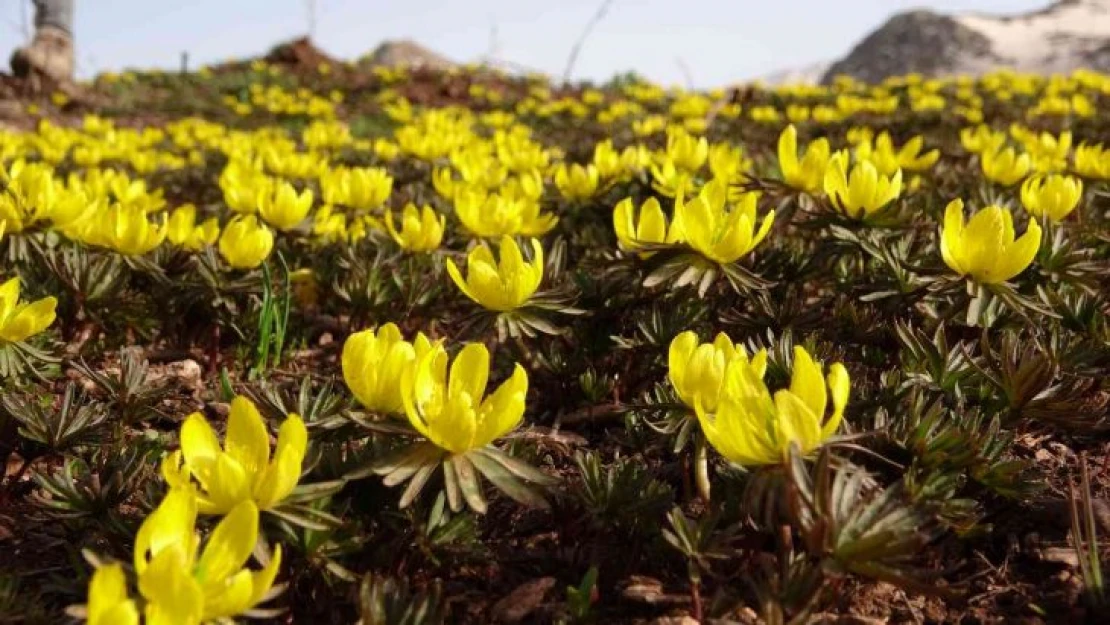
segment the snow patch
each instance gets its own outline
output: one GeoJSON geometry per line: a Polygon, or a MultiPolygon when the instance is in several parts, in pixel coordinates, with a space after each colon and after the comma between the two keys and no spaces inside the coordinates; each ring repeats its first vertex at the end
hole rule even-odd
{"type": "MultiPolygon", "coordinates": [[[[1044,10],[1020,16],[1003,17],[974,14],[957,15],[953,18],[962,25],[982,34],[991,40],[996,64],[1024,71],[1043,73],[1067,72],[1082,64],[1084,55],[1106,44],[1110,39],[1110,0],[1073,0],[1058,3],[1044,10]]],[[[969,64],[976,64],[972,60],[968,59],[969,64]]]]}

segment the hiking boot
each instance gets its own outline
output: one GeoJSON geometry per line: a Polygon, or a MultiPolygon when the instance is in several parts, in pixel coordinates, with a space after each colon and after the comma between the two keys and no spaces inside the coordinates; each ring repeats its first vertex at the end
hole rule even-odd
{"type": "Polygon", "coordinates": [[[14,50],[10,62],[13,72],[17,77],[27,77],[33,75],[47,78],[61,85],[72,83],[74,78],[74,49],[71,35],[60,29],[50,26],[42,26],[37,30],[31,44],[14,50]]]}

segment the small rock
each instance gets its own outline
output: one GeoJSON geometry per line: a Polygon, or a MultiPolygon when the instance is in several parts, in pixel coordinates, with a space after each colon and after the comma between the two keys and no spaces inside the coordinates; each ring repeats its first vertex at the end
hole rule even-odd
{"type": "Polygon", "coordinates": [[[325,332],[318,338],[318,346],[326,346],[334,342],[334,338],[331,332],[325,332]]]}
{"type": "Polygon", "coordinates": [[[671,605],[684,604],[690,602],[690,596],[683,594],[669,594],[664,591],[662,582],[654,578],[643,576],[631,576],[622,591],[622,596],[626,599],[650,605],[671,605]]]}
{"type": "Polygon", "coordinates": [[[191,359],[186,359],[180,361],[172,362],[166,365],[166,376],[171,380],[175,380],[184,387],[194,390],[200,390],[203,386],[202,380],[203,374],[201,367],[197,362],[191,359]]]}
{"type": "Polygon", "coordinates": [[[521,585],[496,603],[491,610],[491,616],[495,621],[505,623],[519,623],[542,605],[547,595],[556,583],[556,579],[552,577],[544,577],[532,580],[521,585]]]}

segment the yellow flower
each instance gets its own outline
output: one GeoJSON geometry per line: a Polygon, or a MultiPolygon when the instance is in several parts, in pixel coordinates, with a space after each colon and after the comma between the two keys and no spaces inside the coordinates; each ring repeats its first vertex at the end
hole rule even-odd
{"type": "Polygon", "coordinates": [[[345,204],[358,210],[370,210],[380,206],[391,196],[393,185],[393,179],[385,169],[369,167],[370,168],[354,168],[347,171],[347,194],[345,204]]]}
{"type": "Polygon", "coordinates": [[[371,329],[354,333],[344,343],[341,359],[344,381],[361,404],[370,411],[400,415],[404,410],[400,387],[398,382],[406,368],[430,349],[431,345],[424,333],[418,333],[412,344],[404,340],[398,327],[391,322],[379,327],[376,333],[371,329]]]}
{"type": "Polygon", "coordinates": [[[678,237],[678,228],[671,226],[669,236],[667,219],[657,199],[652,196],[640,206],[638,222],[636,219],[635,208],[632,198],[627,198],[618,203],[614,210],[613,223],[617,238],[622,248],[626,250],[636,250],[644,244],[674,243],[678,237]]]}
{"type": "Polygon", "coordinates": [[[676,167],[672,161],[666,159],[661,163],[651,165],[650,170],[653,179],[652,186],[654,190],[667,197],[675,197],[688,194],[696,189],[693,175],[683,169],[676,167]]]}
{"type": "Polygon", "coordinates": [[[196,207],[191,204],[186,204],[179,207],[172,212],[167,222],[167,239],[172,243],[185,249],[195,251],[200,250],[215,243],[220,233],[218,219],[214,217],[206,220],[200,225],[196,225],[196,207]]]}
{"type": "Polygon", "coordinates": [[[881,174],[872,162],[865,160],[858,162],[848,172],[848,153],[840,151],[830,159],[824,178],[824,189],[834,207],[848,217],[857,218],[873,214],[900,196],[902,186],[902,173],[899,168],[890,178],[881,174]]]}
{"type": "Polygon", "coordinates": [[[258,540],[259,509],[251,501],[245,500],[230,510],[211,532],[202,550],[195,526],[198,507],[195,493],[186,487],[171,490],[140,527],[135,540],[134,565],[138,578],[139,591],[146,601],[145,618],[147,624],[199,625],[203,622],[242,614],[261,602],[271,589],[282,559],[281,545],[276,545],[271,560],[263,569],[255,571],[244,567],[258,540]]]}
{"type": "Polygon", "coordinates": [[[709,443],[728,460],[739,465],[760,465],[777,464],[786,460],[791,444],[797,444],[802,454],[809,454],[835,433],[842,419],[850,391],[850,379],[846,370],[841,363],[831,364],[827,377],[823,377],[822,366],[814,361],[804,348],[797,345],[794,349],[794,363],[790,387],[771,394],[763,379],[766,367],[766,350],[761,350],[749,360],[743,353],[730,360],[723,375],[725,379],[716,410],[711,410],[701,395],[696,396],[695,409],[703,431],[709,443]],[[826,420],[825,412],[831,397],[832,412],[826,420]]]}
{"type": "Polygon", "coordinates": [[[1082,176],[1093,179],[1110,179],[1110,149],[1104,149],[1102,144],[1090,145],[1081,143],[1076,149],[1073,156],[1075,172],[1082,176]]]}
{"type": "Polygon", "coordinates": [[[537,239],[530,239],[534,257],[530,263],[524,260],[521,250],[514,239],[506,235],[500,241],[499,262],[495,261],[491,249],[483,242],[471,250],[467,257],[467,280],[463,279],[459,270],[451,259],[447,259],[447,270],[451,278],[465,295],[487,309],[500,312],[510,311],[523,306],[538,288],[542,280],[544,267],[544,257],[542,245],[537,239]]]}
{"type": "Polygon", "coordinates": [[[1030,214],[1041,219],[1056,222],[1061,221],[1076,208],[1083,194],[1083,182],[1079,179],[1069,175],[1035,175],[1022,184],[1021,195],[1022,204],[1030,214]]]}
{"type": "Polygon", "coordinates": [[[1027,153],[1021,153],[1019,156],[1011,146],[1002,150],[993,152],[984,152],[981,156],[982,171],[987,178],[1004,186],[1011,186],[1023,180],[1032,168],[1031,156],[1027,153]]]}
{"type": "Polygon", "coordinates": [[[251,501],[263,510],[269,509],[285,498],[297,484],[307,446],[307,431],[301,418],[295,414],[289,414],[280,428],[272,460],[270,456],[270,436],[258,410],[249,399],[239,396],[232,400],[224,446],[222,450],[214,432],[201,413],[192,413],[181,426],[181,449],[170,455],[162,465],[162,474],[171,486],[188,485],[193,479],[200,484],[201,492],[196,496],[200,512],[207,514],[225,514],[243,501],[251,501]]]}
{"type": "Polygon", "coordinates": [[[623,154],[615,149],[611,139],[605,139],[595,145],[592,163],[597,171],[600,178],[608,180],[626,180],[632,172],[629,161],[625,158],[623,154]]]}
{"type": "Polygon", "coordinates": [[[900,148],[896,149],[889,133],[884,131],[875,139],[874,146],[869,142],[860,143],[855,154],[860,161],[871,161],[881,174],[890,177],[900,170],[919,172],[928,170],[939,160],[940,152],[935,149],[924,154],[920,154],[924,144],[924,138],[918,135],[914,137],[900,148]]]}
{"type": "Polygon", "coordinates": [[[148,221],[146,212],[140,207],[115,204],[101,210],[95,215],[87,233],[87,239],[89,243],[106,247],[125,255],[140,255],[148,253],[162,243],[168,233],[165,224],[153,224],[148,221]]]}
{"type": "Polygon", "coordinates": [[[412,426],[435,445],[453,454],[461,454],[483,447],[516,428],[523,416],[529,380],[524,369],[517,363],[512,375],[491,394],[486,396],[491,356],[481,343],[467,343],[451,363],[448,375],[449,357],[442,344],[437,343],[403,374],[401,382],[405,413],[412,426]]]}
{"type": "Polygon", "coordinates": [[[277,184],[270,192],[261,194],[259,198],[258,213],[267,223],[279,230],[286,231],[294,228],[305,220],[315,198],[312,190],[306,189],[298,194],[292,184],[282,181],[277,184]]]}
{"type": "Polygon", "coordinates": [[[225,228],[219,240],[218,248],[221,255],[231,267],[239,269],[252,269],[261,265],[271,252],[274,240],[273,233],[265,226],[259,223],[256,217],[252,215],[247,215],[232,220],[225,228]]]}
{"type": "Polygon", "coordinates": [[[960,131],[960,140],[963,147],[969,152],[974,154],[995,153],[1006,143],[1006,136],[1004,132],[994,131],[990,126],[982,125],[965,128],[960,131]]]}
{"type": "Polygon", "coordinates": [[[684,204],[680,198],[676,201],[673,227],[679,228],[679,236],[704,257],[721,264],[732,263],[752,250],[766,237],[774,221],[775,211],[768,212],[756,232],[758,192],[744,193],[736,204],[729,206],[727,185],[715,179],[705,186],[696,198],[684,204]]]}
{"type": "Polygon", "coordinates": [[[139,625],[139,615],[135,602],[129,598],[122,566],[117,562],[97,568],[89,582],[87,609],[87,624],[92,625],[139,625]]]}
{"type": "Polygon", "coordinates": [[[20,303],[20,278],[14,277],[0,285],[0,340],[8,342],[20,342],[45,330],[56,318],[55,312],[57,301],[55,297],[46,297],[30,303],[20,303]]]}
{"type": "Polygon", "coordinates": [[[231,159],[221,173],[218,182],[224,195],[224,199],[229,208],[236,212],[250,214],[256,212],[262,197],[271,193],[276,180],[265,175],[251,164],[239,160],[231,159]]]}
{"type": "Polygon", "coordinates": [[[551,230],[558,223],[558,218],[549,213],[541,213],[539,201],[528,198],[508,195],[504,193],[490,193],[474,187],[458,191],[454,198],[455,211],[460,221],[469,232],[480,237],[496,237],[520,234],[528,236],[539,236],[551,230]]]}
{"type": "Polygon", "coordinates": [[[435,250],[439,247],[444,234],[446,219],[445,215],[439,215],[429,206],[425,205],[418,210],[414,204],[410,203],[403,208],[401,222],[402,227],[400,231],[395,229],[393,217],[391,212],[386,212],[385,221],[386,229],[399,246],[408,251],[415,252],[430,252],[435,250]]]}
{"type": "Polygon", "coordinates": [[[709,168],[714,177],[734,182],[738,182],[743,179],[743,174],[751,168],[751,159],[746,158],[741,147],[725,143],[718,143],[710,147],[708,159],[709,163],[709,168]]]}
{"type": "Polygon", "coordinates": [[[712,343],[699,344],[698,336],[692,331],[685,331],[674,338],[669,346],[668,373],[670,381],[683,403],[692,408],[695,406],[695,400],[700,398],[704,407],[711,412],[716,410],[726,367],[731,360],[746,353],[742,345],[734,345],[730,338],[723,332],[717,335],[712,343]]]}
{"type": "Polygon", "coordinates": [[[797,132],[792,123],[786,127],[781,134],[778,143],[778,159],[784,182],[791,187],[809,193],[815,193],[820,191],[824,174],[830,157],[830,147],[827,139],[819,138],[808,145],[800,161],[797,152],[797,132]]]}
{"type": "Polygon", "coordinates": [[[595,194],[599,185],[599,172],[593,164],[584,166],[576,164],[570,165],[563,163],[556,168],[554,176],[555,185],[563,197],[569,200],[576,201],[587,200],[595,194]]]}
{"type": "Polygon", "coordinates": [[[1004,282],[1016,276],[1029,266],[1038,251],[1041,241],[1041,230],[1035,218],[1031,219],[1025,234],[1015,240],[1015,233],[1010,212],[995,205],[991,205],[975,214],[965,226],[962,199],[955,199],[948,204],[941,234],[940,249],[944,262],[959,275],[970,275],[975,281],[986,284],[992,284],[1004,282]]]}
{"type": "Polygon", "coordinates": [[[684,130],[672,127],[668,133],[665,155],[667,161],[674,163],[677,168],[691,174],[696,172],[701,168],[708,158],[709,147],[706,137],[695,137],[684,130]]]}

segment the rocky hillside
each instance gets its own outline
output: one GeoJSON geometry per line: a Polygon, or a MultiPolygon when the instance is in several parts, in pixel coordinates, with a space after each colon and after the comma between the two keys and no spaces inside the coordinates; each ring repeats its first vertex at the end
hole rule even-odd
{"type": "Polygon", "coordinates": [[[821,81],[828,83],[838,74],[846,74],[872,83],[893,75],[916,71],[926,75],[975,74],[1003,67],[1038,73],[1066,72],[1081,67],[1110,71],[1110,0],[1059,0],[1040,10],[1023,14],[1003,16],[976,14],[948,15],[925,10],[918,10],[897,14],[865,38],[844,58],[830,66],[821,81]]]}
{"type": "Polygon", "coordinates": [[[361,61],[367,64],[372,65],[419,67],[433,69],[448,69],[456,64],[452,61],[408,39],[384,41],[361,61]]]}

